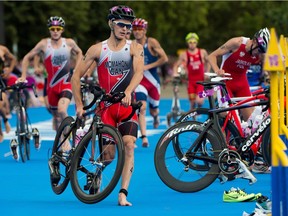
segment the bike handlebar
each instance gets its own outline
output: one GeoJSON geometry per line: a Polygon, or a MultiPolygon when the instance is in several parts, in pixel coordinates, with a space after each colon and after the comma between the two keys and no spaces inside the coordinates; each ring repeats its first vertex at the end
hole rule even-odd
{"type": "Polygon", "coordinates": [[[142,104],[142,102],[140,101],[136,102],[132,102],[130,106],[132,106],[132,111],[129,116],[121,121],[121,122],[125,122],[131,119],[135,113],[136,111],[137,110],[141,108],[142,104]]]}
{"type": "MultiPolygon", "coordinates": [[[[125,97],[125,93],[123,92],[115,92],[111,94],[109,93],[105,93],[105,90],[102,89],[98,86],[94,86],[94,88],[92,89],[90,89],[94,97],[90,104],[84,107],[83,106],[83,110],[87,110],[91,108],[94,104],[98,102],[102,102],[106,101],[113,104],[121,102],[121,100],[125,97]]],[[[139,110],[142,105],[142,102],[140,101],[136,102],[132,102],[130,106],[132,106],[132,111],[130,115],[121,122],[126,121],[127,121],[132,118],[138,108],[139,110]]],[[[83,117],[87,116],[93,113],[97,107],[96,108],[90,111],[83,114],[83,117]]]]}
{"type": "Polygon", "coordinates": [[[15,83],[15,84],[11,86],[7,86],[3,88],[0,89],[0,99],[2,102],[2,92],[4,92],[8,90],[20,91],[21,90],[29,88],[32,88],[34,93],[35,97],[38,97],[38,95],[36,91],[35,85],[33,84],[29,84],[26,82],[19,82],[15,83]]]}

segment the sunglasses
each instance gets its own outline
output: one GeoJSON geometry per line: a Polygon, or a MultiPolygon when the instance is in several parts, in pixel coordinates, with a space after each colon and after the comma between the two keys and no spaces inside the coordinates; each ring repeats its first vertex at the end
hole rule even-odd
{"type": "Polygon", "coordinates": [[[118,21],[117,23],[117,21],[113,21],[118,27],[122,28],[126,27],[127,29],[131,29],[132,28],[132,24],[129,24],[118,21]]]}
{"type": "Polygon", "coordinates": [[[133,26],[132,30],[133,28],[133,31],[142,30],[145,28],[138,26],[133,26]]]}
{"type": "Polygon", "coordinates": [[[61,27],[50,27],[49,30],[55,32],[55,31],[58,32],[64,29],[61,27]]]}

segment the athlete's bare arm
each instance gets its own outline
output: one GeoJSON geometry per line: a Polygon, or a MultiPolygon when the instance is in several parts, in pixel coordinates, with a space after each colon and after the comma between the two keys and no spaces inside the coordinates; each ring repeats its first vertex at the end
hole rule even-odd
{"type": "Polygon", "coordinates": [[[205,49],[201,49],[201,55],[203,56],[204,62],[204,68],[205,72],[210,72],[211,68],[211,66],[208,60],[208,54],[206,50],[205,49]]]}
{"type": "Polygon", "coordinates": [[[128,87],[126,88],[125,93],[126,97],[122,99],[122,104],[125,106],[129,106],[131,103],[131,95],[134,91],[141,81],[143,77],[144,67],[144,53],[143,46],[134,41],[133,41],[131,45],[131,54],[133,58],[133,66],[134,74],[128,87]]]}
{"type": "Polygon", "coordinates": [[[183,66],[184,66],[186,74],[187,72],[186,73],[187,58],[186,51],[182,52],[181,53],[179,56],[178,60],[174,63],[173,70],[173,76],[179,76],[178,71],[178,67],[183,66]]]}
{"type": "Polygon", "coordinates": [[[72,89],[72,90],[76,105],[76,112],[77,116],[81,117],[84,113],[80,90],[80,80],[81,78],[91,66],[95,60],[99,58],[101,50],[101,42],[90,47],[86,53],[79,62],[76,66],[73,75],[71,79],[72,89]]]}
{"type": "Polygon", "coordinates": [[[165,52],[158,41],[154,38],[149,38],[148,41],[148,47],[150,47],[150,49],[149,49],[153,55],[158,57],[157,61],[154,62],[150,64],[148,64],[144,66],[144,70],[148,70],[152,68],[158,67],[162,65],[167,62],[168,62],[168,58],[165,52]]]}
{"type": "Polygon", "coordinates": [[[224,70],[220,70],[220,69],[217,63],[217,58],[222,56],[228,53],[231,53],[238,49],[241,44],[242,40],[242,37],[237,37],[229,40],[224,44],[214,51],[208,56],[208,60],[214,72],[220,75],[224,74],[225,72],[224,70]]]}
{"type": "Polygon", "coordinates": [[[47,39],[43,39],[39,42],[38,42],[34,48],[24,56],[22,63],[22,73],[21,77],[16,81],[23,82],[26,80],[27,69],[29,65],[29,61],[31,61],[35,56],[40,54],[41,52],[45,52],[45,48],[47,44],[47,39]]]}
{"type": "Polygon", "coordinates": [[[5,61],[9,61],[9,67],[5,67],[3,72],[5,73],[1,76],[5,79],[6,77],[7,79],[9,75],[13,70],[16,65],[16,63],[17,61],[15,56],[11,53],[7,47],[3,46],[0,45],[0,55],[1,59],[5,62],[5,61]]]}
{"type": "Polygon", "coordinates": [[[74,55],[76,55],[76,64],[74,65],[77,65],[80,61],[83,56],[82,51],[79,47],[74,40],[69,38],[70,39],[66,39],[67,43],[71,48],[71,53],[74,55]]]}

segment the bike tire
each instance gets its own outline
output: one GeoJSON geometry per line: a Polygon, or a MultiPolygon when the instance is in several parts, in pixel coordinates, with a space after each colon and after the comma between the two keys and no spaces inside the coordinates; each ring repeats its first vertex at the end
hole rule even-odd
{"type": "Polygon", "coordinates": [[[27,140],[26,127],[26,115],[24,107],[19,107],[17,110],[17,136],[19,148],[20,157],[22,162],[25,163],[28,159],[29,161],[30,157],[29,140],[27,140]]]}
{"type": "Polygon", "coordinates": [[[120,133],[114,127],[107,125],[103,125],[103,127],[98,128],[95,140],[95,145],[93,148],[92,135],[92,131],[89,131],[83,138],[76,149],[71,166],[71,186],[74,193],[77,198],[84,203],[91,204],[99,202],[107,197],[113,190],[119,181],[124,165],[125,155],[123,139],[120,133]],[[90,176],[90,184],[88,184],[88,176],[90,176]],[[105,156],[111,156],[111,158],[102,158],[105,156]]]}
{"type": "Polygon", "coordinates": [[[202,140],[201,147],[195,145],[189,154],[192,155],[205,156],[216,162],[210,163],[204,160],[198,159],[191,160],[187,158],[188,163],[179,159],[179,155],[175,154],[173,141],[177,135],[180,141],[180,143],[183,149],[188,149],[191,145],[193,146],[195,140],[203,130],[202,124],[194,121],[188,121],[186,122],[182,122],[175,125],[170,128],[162,135],[157,144],[154,155],[154,162],[156,171],[162,182],[172,189],[176,191],[188,193],[202,190],[214,182],[220,173],[220,169],[217,162],[218,156],[223,149],[223,148],[218,139],[217,140],[218,135],[212,130],[207,131],[206,138],[202,140]],[[209,164],[208,168],[205,170],[192,169],[191,166],[206,166],[209,164]]]}
{"type": "Polygon", "coordinates": [[[25,122],[25,127],[26,137],[25,135],[26,141],[26,150],[27,160],[30,160],[30,155],[31,157],[30,152],[31,154],[30,148],[31,150],[30,143],[31,137],[31,133],[29,129],[28,115],[26,111],[26,108],[23,107],[23,110],[25,122]]]}
{"type": "Polygon", "coordinates": [[[271,124],[265,131],[263,135],[262,135],[261,152],[263,156],[263,158],[268,165],[270,166],[272,165],[271,152],[272,152],[271,147],[271,124]]]}
{"type": "Polygon", "coordinates": [[[75,131],[70,127],[73,127],[73,122],[75,122],[74,118],[70,116],[67,116],[61,123],[57,131],[53,145],[52,152],[51,156],[48,162],[48,164],[50,172],[50,181],[53,192],[58,195],[64,192],[68,185],[70,180],[69,173],[70,169],[70,165],[71,155],[67,155],[63,156],[62,145],[65,144],[69,143],[71,147],[72,142],[73,144],[73,139],[75,131]],[[51,167],[49,166],[53,166],[53,172],[51,172],[51,167]],[[64,143],[63,140],[67,140],[64,143]]]}
{"type": "Polygon", "coordinates": [[[210,116],[209,109],[207,108],[197,108],[183,114],[178,120],[177,123],[187,121],[195,121],[197,118],[197,121],[202,122],[206,121],[210,116]]]}

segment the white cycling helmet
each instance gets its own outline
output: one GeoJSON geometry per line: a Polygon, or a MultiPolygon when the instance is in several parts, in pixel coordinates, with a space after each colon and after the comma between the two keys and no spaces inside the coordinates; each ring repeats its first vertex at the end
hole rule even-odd
{"type": "Polygon", "coordinates": [[[254,38],[257,42],[258,44],[258,46],[262,52],[262,53],[266,53],[268,45],[270,38],[270,34],[269,30],[265,27],[266,28],[261,29],[257,32],[255,33],[254,38]]]}

